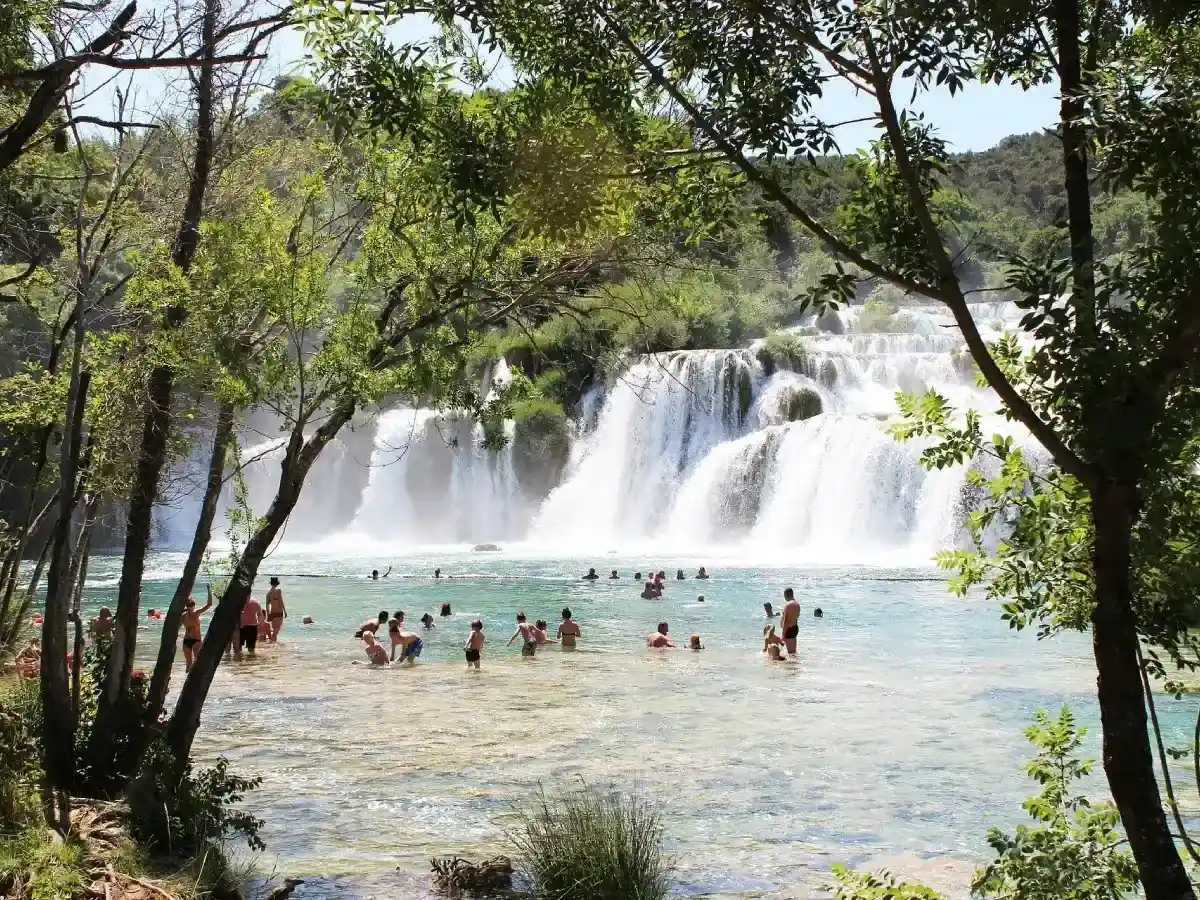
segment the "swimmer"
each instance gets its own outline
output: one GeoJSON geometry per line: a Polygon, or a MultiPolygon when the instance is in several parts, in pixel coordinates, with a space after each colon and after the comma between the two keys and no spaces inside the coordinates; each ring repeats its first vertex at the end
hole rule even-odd
{"type": "Polygon", "coordinates": [[[814,610],[813,614],[814,618],[823,618],[823,613],[822,609],[818,607],[814,610]]]}
{"type": "Polygon", "coordinates": [[[260,625],[265,624],[265,616],[260,602],[255,597],[249,597],[243,606],[240,617],[240,625],[236,643],[233,651],[236,658],[240,659],[242,655],[242,649],[246,650],[249,656],[255,656],[257,640],[260,632],[260,625]]]}
{"type": "Polygon", "coordinates": [[[660,622],[657,627],[656,631],[647,636],[647,646],[650,648],[674,648],[674,644],[668,637],[668,623],[664,622],[660,622]]]}
{"type": "Polygon", "coordinates": [[[765,617],[769,619],[777,617],[779,614],[775,611],[771,602],[764,602],[763,606],[765,613],[765,617]]]}
{"type": "Polygon", "coordinates": [[[445,602],[441,604],[440,611],[440,617],[448,617],[452,615],[450,602],[445,602]]]}
{"type": "Polygon", "coordinates": [[[545,620],[536,620],[534,633],[536,642],[539,646],[549,643],[557,643],[557,641],[550,639],[547,634],[548,624],[545,620]]]}
{"type": "Polygon", "coordinates": [[[270,588],[266,594],[267,618],[270,628],[269,641],[273,644],[277,643],[278,637],[282,629],[284,620],[288,616],[280,585],[279,577],[272,576],[269,580],[270,588]]]}
{"type": "Polygon", "coordinates": [[[433,577],[436,579],[440,579],[442,577],[440,568],[435,568],[433,577]]]}
{"type": "Polygon", "coordinates": [[[702,603],[705,602],[705,596],[703,595],[698,595],[697,600],[698,603],[702,603]]]}
{"type": "Polygon", "coordinates": [[[642,574],[639,570],[639,572],[636,572],[634,577],[636,581],[642,581],[642,574]]]}
{"type": "Polygon", "coordinates": [[[653,581],[646,581],[644,587],[643,591],[640,595],[642,599],[654,599],[659,596],[656,589],[653,581]]]}
{"type": "Polygon", "coordinates": [[[695,578],[702,580],[707,579],[711,576],[708,575],[704,566],[701,566],[695,578]]]}
{"type": "Polygon", "coordinates": [[[389,575],[392,568],[390,565],[381,577],[379,573],[378,569],[373,569],[369,577],[372,580],[378,580],[380,577],[387,578],[389,575]]]}
{"type": "Polygon", "coordinates": [[[471,630],[464,645],[464,650],[467,666],[478,671],[480,667],[481,654],[485,641],[482,620],[476,619],[471,624],[471,630]]]}
{"type": "Polygon", "coordinates": [[[705,649],[701,642],[701,637],[697,634],[694,633],[690,635],[689,644],[689,649],[693,651],[700,651],[705,649]]]}
{"type": "Polygon", "coordinates": [[[595,568],[589,568],[588,573],[582,576],[582,580],[586,580],[593,581],[598,579],[599,577],[596,572],[595,568]]]}
{"type": "Polygon", "coordinates": [[[620,578],[618,571],[619,570],[613,569],[609,577],[610,580],[616,580],[620,578]]]}
{"type": "Polygon", "coordinates": [[[410,666],[414,665],[416,660],[420,655],[423,649],[423,642],[418,634],[410,632],[404,630],[400,630],[399,635],[401,647],[400,663],[404,665],[410,666]]]}
{"type": "Polygon", "coordinates": [[[314,624],[314,618],[310,615],[302,615],[302,625],[306,625],[305,626],[314,624]]]}
{"type": "Polygon", "coordinates": [[[365,648],[367,656],[372,666],[385,666],[389,664],[388,655],[384,648],[377,641],[373,632],[369,631],[363,631],[362,638],[365,643],[365,648]]]}
{"type": "Polygon", "coordinates": [[[794,657],[796,653],[796,644],[799,632],[798,622],[800,611],[800,603],[795,599],[793,589],[789,587],[784,592],[785,603],[782,612],[780,626],[783,633],[783,638],[789,657],[794,657]]]}
{"type": "Polygon", "coordinates": [[[682,569],[677,569],[676,580],[685,580],[686,578],[682,569]]]}
{"type": "Polygon", "coordinates": [[[112,634],[114,621],[111,610],[106,606],[100,609],[98,615],[91,620],[90,628],[91,634],[98,638],[111,638],[112,634]]]}
{"type": "Polygon", "coordinates": [[[578,625],[572,618],[572,614],[570,608],[563,608],[562,613],[562,621],[559,625],[557,631],[557,636],[560,638],[563,650],[573,650],[576,646],[576,642],[581,636],[581,631],[578,625]]]}
{"type": "Polygon", "coordinates": [[[200,616],[213,606],[211,586],[207,587],[207,601],[204,607],[197,609],[195,600],[191,596],[187,599],[182,619],[182,624],[184,629],[183,650],[185,661],[185,672],[190,672],[202,645],[202,637],[200,621],[200,616]]]}
{"type": "Polygon", "coordinates": [[[523,642],[521,652],[522,657],[535,657],[537,643],[534,626],[528,623],[524,612],[518,612],[516,618],[517,628],[506,646],[510,646],[519,635],[523,642]]]}
{"type": "Polygon", "coordinates": [[[431,629],[435,627],[434,620],[431,614],[425,613],[420,620],[426,630],[431,629]]]}
{"type": "Polygon", "coordinates": [[[764,640],[763,653],[767,654],[768,658],[773,661],[777,661],[781,660],[781,649],[783,642],[776,632],[775,626],[769,624],[764,626],[763,633],[764,640]]]}

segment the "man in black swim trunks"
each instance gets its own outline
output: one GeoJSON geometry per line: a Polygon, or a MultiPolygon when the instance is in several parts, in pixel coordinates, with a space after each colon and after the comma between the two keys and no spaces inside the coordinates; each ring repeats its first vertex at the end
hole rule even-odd
{"type": "Polygon", "coordinates": [[[795,599],[793,589],[789,587],[784,592],[785,603],[782,609],[780,626],[783,632],[784,641],[788,655],[793,658],[796,654],[797,640],[799,631],[798,624],[800,612],[800,603],[795,599]]]}

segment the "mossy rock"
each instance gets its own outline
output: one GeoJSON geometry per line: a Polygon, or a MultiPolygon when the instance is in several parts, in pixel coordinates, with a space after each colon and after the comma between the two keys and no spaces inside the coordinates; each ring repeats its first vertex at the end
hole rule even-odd
{"type": "Polygon", "coordinates": [[[739,424],[745,421],[753,401],[753,382],[749,371],[745,369],[741,369],[738,375],[739,424]]]}
{"type": "Polygon", "coordinates": [[[770,376],[778,370],[785,370],[807,374],[810,366],[807,348],[802,338],[793,331],[776,331],[768,335],[756,351],[756,356],[766,375],[770,376]]]}
{"type": "Polygon", "coordinates": [[[822,413],[823,407],[820,395],[816,391],[806,387],[792,388],[783,396],[781,414],[790,422],[807,420],[822,413]]]}
{"type": "Polygon", "coordinates": [[[839,335],[845,334],[845,326],[840,316],[834,311],[828,310],[819,317],[816,323],[816,328],[823,332],[839,335]]]}
{"type": "Polygon", "coordinates": [[[836,384],[838,377],[837,367],[831,359],[826,359],[821,364],[818,371],[818,380],[825,386],[831,388],[836,384]]]}
{"type": "Polygon", "coordinates": [[[544,400],[519,405],[514,413],[514,428],[512,440],[513,468],[519,484],[531,496],[544,497],[559,483],[570,454],[570,423],[561,406],[544,400]]]}

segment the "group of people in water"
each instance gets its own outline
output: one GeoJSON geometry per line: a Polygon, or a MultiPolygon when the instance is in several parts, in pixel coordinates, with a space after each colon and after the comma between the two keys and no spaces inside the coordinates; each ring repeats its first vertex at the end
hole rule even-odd
{"type": "MultiPolygon", "coordinates": [[[[358,626],[353,637],[363,641],[369,665],[414,665],[424,649],[422,634],[436,628],[434,616],[427,612],[420,617],[421,631],[408,629],[404,610],[384,611],[358,626]]],[[[226,656],[254,655],[260,639],[275,646],[289,614],[278,576],[271,576],[264,603],[250,596],[240,614],[239,626],[225,650],[226,656]]],[[[575,650],[583,634],[569,607],[564,607],[553,637],[546,619],[530,621],[523,611],[517,612],[515,629],[505,646],[521,641],[521,656],[534,658],[539,648],[554,644],[567,651],[575,650]]],[[[785,589],[783,607],[777,611],[769,601],[763,604],[765,619],[779,619],[778,625],[770,621],[763,627],[763,654],[770,661],[795,660],[801,608],[792,588],[785,589]]],[[[210,587],[204,606],[198,606],[194,598],[188,598],[181,619],[183,651],[186,671],[190,671],[201,649],[203,638],[201,616],[214,606],[210,587]]],[[[486,639],[482,618],[473,619],[462,647],[467,667],[479,670],[486,639]]],[[[99,640],[112,637],[114,621],[111,609],[103,606],[91,621],[90,633],[99,640]]],[[[670,636],[669,623],[663,620],[645,639],[648,649],[669,649],[677,647],[670,636]]],[[[662,599],[666,582],[666,571],[657,571],[644,581],[642,599],[662,599]]],[[[41,647],[31,647],[17,662],[32,670],[36,667],[41,647]]],[[[685,647],[695,652],[705,649],[699,634],[691,634],[685,647]]],[[[596,581],[602,577],[591,567],[581,580],[596,581]]],[[[440,618],[452,616],[451,604],[444,602],[440,608],[440,618]]],[[[154,608],[147,613],[150,620],[161,620],[164,613],[154,608]]],[[[704,567],[700,567],[694,579],[707,581],[710,577],[704,567]]],[[[381,573],[373,569],[370,579],[388,578],[391,568],[381,573]]],[[[614,568],[607,580],[620,580],[621,574],[614,568]]],[[[311,615],[301,617],[305,625],[314,624],[311,615]]],[[[687,579],[682,569],[678,569],[675,580],[687,579]]],[[[812,611],[815,618],[823,617],[822,609],[812,611]]],[[[634,579],[642,584],[642,572],[636,572],[634,579]]],[[[442,578],[441,569],[435,569],[433,578],[442,578]]]]}

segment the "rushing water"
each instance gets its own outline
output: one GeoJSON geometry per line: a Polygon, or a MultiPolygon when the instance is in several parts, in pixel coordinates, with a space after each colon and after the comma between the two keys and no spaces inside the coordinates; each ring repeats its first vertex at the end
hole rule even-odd
{"type": "MultiPolygon", "coordinates": [[[[1019,768],[1030,751],[1020,734],[1035,708],[1067,703],[1094,725],[1094,677],[1085,638],[1069,634],[1043,643],[1005,628],[991,602],[951,598],[928,558],[962,537],[963,471],[928,472],[919,465],[919,444],[898,445],[882,430],[898,390],[938,389],[957,406],[992,411],[996,402],[955,365],[956,334],[938,314],[911,312],[906,334],[857,334],[853,313],[842,316],[846,333],[810,336],[806,371],[766,374],[752,349],[683,352],[632,359],[623,376],[586,397],[564,480],[547,498],[526,496],[514,475],[510,452],[483,452],[475,425],[425,410],[393,409],[344,433],[316,465],[279,548],[261,574],[281,573],[291,613],[281,648],[218,671],[197,748],[265,779],[250,802],[267,824],[268,868],[309,878],[304,897],[424,897],[430,856],[502,853],[514,806],[539,790],[586,783],[640,789],[662,805],[682,893],[785,897],[818,894],[832,862],[893,867],[964,897],[973,866],[986,857],[986,828],[1023,819],[1018,803],[1033,789],[1019,768]],[[439,620],[415,669],[371,670],[353,628],[382,609],[404,609],[410,622],[451,602],[454,616],[439,620]],[[768,664],[761,656],[762,604],[790,585],[825,617],[802,619],[800,664],[768,664]],[[555,624],[564,605],[570,605],[585,634],[580,653],[545,652],[530,662],[505,645],[517,608],[555,624]],[[632,574],[708,565],[712,581],[670,581],[664,601],[640,601],[632,574]],[[702,653],[646,651],[644,638],[662,618],[680,642],[695,631],[708,647],[702,653]],[[488,640],[482,673],[465,672],[460,647],[474,616],[484,618],[488,640]],[[819,393],[823,413],[804,422],[785,422],[782,400],[797,386],[819,393]],[[620,581],[579,582],[588,566],[622,572],[620,581]],[[502,543],[502,553],[469,553],[463,545],[502,543]],[[390,565],[392,577],[372,583],[365,574],[390,565]],[[457,577],[434,582],[434,565],[457,577]]],[[[280,441],[266,434],[243,449],[251,504],[261,513],[274,490],[280,441]]],[[[181,558],[155,553],[142,606],[166,605],[181,558]]],[[[113,597],[118,562],[99,559],[88,573],[92,607],[113,597]]],[[[175,545],[187,542],[191,498],[159,522],[175,545]]],[[[1187,710],[1165,702],[1161,711],[1174,739],[1185,739],[1187,710]]],[[[993,330],[1013,311],[980,305],[976,317],[993,330]]],[[[152,625],[143,632],[140,654],[152,653],[157,636],[152,625]]],[[[503,381],[502,364],[485,381],[503,381]]]]}

